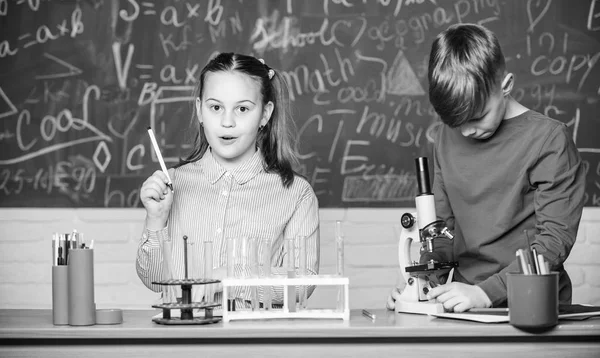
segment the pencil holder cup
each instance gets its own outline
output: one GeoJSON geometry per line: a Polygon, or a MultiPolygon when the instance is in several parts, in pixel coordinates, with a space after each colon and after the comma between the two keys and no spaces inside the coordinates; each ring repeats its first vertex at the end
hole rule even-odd
{"type": "Polygon", "coordinates": [[[96,312],[94,294],[94,270],[93,249],[74,249],[69,251],[68,274],[68,300],[69,304],[68,323],[73,326],[79,326],[94,325],[96,312]]]}
{"type": "Polygon", "coordinates": [[[69,322],[68,317],[69,312],[68,289],[68,266],[64,265],[59,265],[55,266],[52,266],[52,303],[53,325],[68,325],[69,322]]]}
{"type": "Polygon", "coordinates": [[[536,275],[530,275],[511,273],[507,274],[508,303],[509,309],[509,323],[516,327],[524,329],[544,329],[554,327],[558,322],[559,301],[558,298],[558,272],[551,272],[550,274],[536,275]]]}

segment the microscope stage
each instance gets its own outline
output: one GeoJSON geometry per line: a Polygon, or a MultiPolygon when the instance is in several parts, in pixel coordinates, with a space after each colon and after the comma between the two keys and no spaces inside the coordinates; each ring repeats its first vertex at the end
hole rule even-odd
{"type": "Polygon", "coordinates": [[[449,270],[453,268],[458,266],[458,262],[436,262],[432,263],[429,263],[411,266],[407,266],[405,269],[406,271],[415,274],[420,274],[418,273],[427,274],[433,271],[443,270],[445,269],[449,270]]]}

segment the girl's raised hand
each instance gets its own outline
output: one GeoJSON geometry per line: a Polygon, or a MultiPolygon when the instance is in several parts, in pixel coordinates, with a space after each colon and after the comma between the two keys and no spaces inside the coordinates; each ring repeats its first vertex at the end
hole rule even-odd
{"type": "Polygon", "coordinates": [[[147,213],[146,222],[146,228],[150,230],[160,230],[166,227],[168,216],[171,209],[173,198],[173,194],[169,187],[167,186],[168,180],[167,176],[161,171],[157,169],[143,184],[140,191],[140,199],[145,208],[147,213]]]}

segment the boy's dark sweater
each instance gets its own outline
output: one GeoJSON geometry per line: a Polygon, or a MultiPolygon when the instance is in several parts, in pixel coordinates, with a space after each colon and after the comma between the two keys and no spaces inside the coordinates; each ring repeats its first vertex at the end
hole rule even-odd
{"type": "MultiPolygon", "coordinates": [[[[441,260],[459,261],[459,266],[455,273],[455,281],[479,285],[489,297],[493,306],[506,305],[506,272],[519,272],[515,256],[516,249],[533,247],[549,261],[553,271],[559,271],[559,299],[564,305],[571,302],[571,283],[563,265],[575,241],[583,206],[585,179],[584,168],[578,152],[564,124],[533,111],[528,111],[518,116],[503,121],[493,136],[485,140],[476,140],[462,136],[459,129],[452,129],[446,126],[440,126],[434,149],[434,163],[435,171],[433,187],[438,217],[447,221],[456,236],[453,242],[438,240],[435,256],[441,260]]],[[[423,262],[429,257],[422,257],[423,262]]]]}

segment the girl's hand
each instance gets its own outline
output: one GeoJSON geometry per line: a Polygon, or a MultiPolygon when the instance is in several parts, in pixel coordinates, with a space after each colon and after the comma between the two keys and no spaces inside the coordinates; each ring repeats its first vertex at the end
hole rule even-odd
{"type": "Polygon", "coordinates": [[[169,187],[167,186],[168,180],[167,176],[161,171],[157,169],[143,184],[140,191],[140,199],[145,208],[147,213],[146,220],[146,228],[150,230],[160,230],[166,227],[167,220],[170,212],[173,200],[173,194],[169,187]]]}

